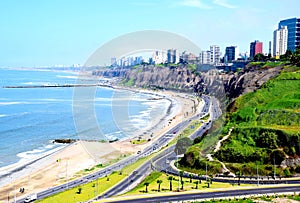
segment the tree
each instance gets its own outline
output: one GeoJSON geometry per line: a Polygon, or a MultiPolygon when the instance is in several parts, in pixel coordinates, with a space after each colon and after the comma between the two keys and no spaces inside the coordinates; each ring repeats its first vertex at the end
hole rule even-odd
{"type": "Polygon", "coordinates": [[[280,165],[282,161],[286,158],[286,154],[284,153],[285,152],[279,149],[275,149],[277,150],[272,151],[270,155],[270,163],[278,165],[280,165]]]}
{"type": "Polygon", "coordinates": [[[194,175],[190,174],[188,175],[190,179],[190,183],[192,183],[192,180],[193,176],[194,175]]]}
{"type": "Polygon", "coordinates": [[[300,45],[297,46],[295,51],[291,57],[290,62],[295,65],[300,67],[300,45]]]}
{"type": "Polygon", "coordinates": [[[260,61],[265,61],[265,56],[261,53],[259,53],[254,56],[254,61],[257,61],[255,62],[260,61]]]}
{"type": "Polygon", "coordinates": [[[181,181],[181,190],[184,190],[184,181],[181,181]]]}
{"type": "Polygon", "coordinates": [[[182,182],[182,178],[184,173],[184,171],[180,171],[179,173],[180,177],[180,181],[182,182]]]}
{"type": "Polygon", "coordinates": [[[241,171],[237,171],[236,174],[238,177],[238,184],[240,187],[240,180],[242,173],[241,171]]]}
{"type": "Polygon", "coordinates": [[[163,181],[159,179],[157,180],[158,188],[158,192],[160,192],[160,188],[161,184],[163,181]]]}
{"type": "Polygon", "coordinates": [[[150,183],[146,182],[144,184],[146,188],[145,190],[147,194],[148,192],[148,188],[149,184],[150,183]]]}
{"type": "Polygon", "coordinates": [[[191,146],[193,143],[193,142],[190,138],[186,137],[179,139],[176,144],[175,148],[175,152],[177,155],[180,154],[184,154],[186,152],[187,148],[191,146]]]}
{"type": "Polygon", "coordinates": [[[77,194],[81,194],[82,190],[81,186],[80,188],[79,186],[77,193],[77,194]]]}
{"type": "Polygon", "coordinates": [[[261,134],[256,142],[256,144],[258,147],[265,148],[276,149],[278,147],[277,144],[277,137],[276,133],[267,131],[261,134]]]}
{"type": "Polygon", "coordinates": [[[210,183],[211,181],[209,177],[206,182],[207,186],[207,188],[210,188],[210,183]]]}
{"type": "Polygon", "coordinates": [[[199,181],[196,181],[194,182],[196,186],[195,189],[199,189],[198,188],[199,181]]]}
{"type": "Polygon", "coordinates": [[[200,182],[201,184],[201,179],[202,175],[203,174],[199,173],[198,176],[200,182]]]}
{"type": "Polygon", "coordinates": [[[170,182],[170,191],[172,191],[172,183],[173,177],[171,176],[169,176],[168,179],[170,182]]]}

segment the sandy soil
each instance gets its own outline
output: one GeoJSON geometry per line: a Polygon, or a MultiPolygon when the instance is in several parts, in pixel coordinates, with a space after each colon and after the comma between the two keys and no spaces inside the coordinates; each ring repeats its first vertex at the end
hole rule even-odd
{"type": "MultiPolygon", "coordinates": [[[[12,200],[15,193],[16,193],[17,198],[49,188],[60,184],[68,179],[76,178],[78,176],[78,172],[92,167],[100,163],[104,164],[116,159],[125,154],[135,153],[152,143],[150,141],[140,145],[134,145],[130,143],[130,139],[113,143],[90,142],[84,141],[80,141],[70,145],[59,151],[38,161],[33,164],[26,166],[26,169],[23,174],[16,177],[11,178],[11,183],[0,188],[0,201],[7,202],[9,196],[10,200],[12,200]],[[25,192],[20,194],[19,190],[20,188],[24,188],[25,192]]],[[[162,94],[167,95],[173,99],[173,108],[170,114],[165,117],[163,121],[156,121],[158,124],[150,130],[152,132],[145,135],[144,134],[142,139],[149,139],[154,140],[174,126],[179,122],[193,115],[194,110],[191,107],[198,104],[198,101],[184,94],[169,92],[163,92],[162,94]],[[149,137],[151,133],[153,135],[149,137]]],[[[199,106],[198,112],[202,107],[199,106]]]]}

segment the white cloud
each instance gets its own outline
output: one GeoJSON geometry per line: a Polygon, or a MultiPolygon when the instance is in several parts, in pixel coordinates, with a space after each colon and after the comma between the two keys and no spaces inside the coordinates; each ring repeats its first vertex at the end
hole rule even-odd
{"type": "Polygon", "coordinates": [[[233,9],[237,7],[238,6],[233,5],[228,3],[227,0],[213,0],[213,3],[217,5],[222,6],[226,8],[233,9]]]}
{"type": "Polygon", "coordinates": [[[179,2],[178,1],[178,5],[193,7],[199,8],[202,9],[209,9],[213,8],[209,6],[210,5],[205,4],[200,0],[183,0],[179,2]]]}

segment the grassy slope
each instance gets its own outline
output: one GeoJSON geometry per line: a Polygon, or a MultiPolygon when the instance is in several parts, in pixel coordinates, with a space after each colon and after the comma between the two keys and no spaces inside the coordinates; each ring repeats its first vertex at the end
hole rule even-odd
{"type": "Polygon", "coordinates": [[[233,126],[234,128],[232,135],[223,145],[220,151],[214,155],[219,159],[226,162],[234,162],[243,163],[240,166],[231,164],[229,167],[234,170],[243,170],[245,174],[250,174],[255,171],[249,162],[255,163],[260,165],[264,164],[263,172],[267,174],[273,169],[269,165],[273,164],[275,156],[275,161],[278,165],[284,156],[295,157],[300,155],[300,73],[299,68],[286,68],[279,76],[269,81],[256,91],[239,97],[235,102],[228,116],[226,129],[233,126]]]}
{"type": "MultiPolygon", "coordinates": [[[[203,166],[206,161],[201,154],[211,152],[211,148],[209,142],[212,142],[213,138],[220,138],[228,133],[228,131],[232,126],[234,128],[229,139],[223,142],[220,150],[214,154],[215,158],[227,163],[226,165],[234,172],[241,170],[245,175],[256,174],[256,170],[257,164],[260,175],[269,175],[273,173],[274,156],[275,162],[278,166],[285,157],[295,157],[300,156],[300,68],[288,66],[284,68],[280,75],[270,80],[259,89],[254,92],[246,94],[236,99],[234,103],[226,114],[226,123],[224,127],[218,129],[221,136],[215,136],[211,133],[206,136],[201,142],[196,144],[189,148],[186,154],[186,161],[183,160],[182,168],[190,171],[203,173],[205,169],[203,166]]],[[[276,168],[276,173],[287,176],[296,172],[300,174],[300,166],[284,170],[279,167],[276,168]]],[[[209,173],[216,173],[220,170],[220,166],[215,164],[210,164],[209,173]]],[[[262,68],[271,68],[276,66],[276,63],[268,63],[267,66],[262,66],[262,68]]]]}

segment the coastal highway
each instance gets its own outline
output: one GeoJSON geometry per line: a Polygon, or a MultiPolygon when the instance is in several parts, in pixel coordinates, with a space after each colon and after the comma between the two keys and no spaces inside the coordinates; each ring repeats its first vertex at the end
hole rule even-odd
{"type": "MultiPolygon", "coordinates": [[[[105,193],[93,199],[98,200],[102,198],[107,198],[121,193],[127,190],[130,186],[138,183],[140,177],[150,171],[148,170],[153,170],[153,166],[152,162],[156,161],[162,157],[164,157],[168,154],[174,152],[175,145],[167,148],[162,152],[150,160],[147,161],[143,164],[127,177],[118,184],[113,187],[105,193]]],[[[188,120],[183,121],[167,132],[154,142],[141,153],[140,156],[146,156],[168,144],[173,138],[177,136],[176,134],[180,132],[188,126],[192,120],[196,120],[201,118],[207,115],[210,109],[210,97],[206,96],[202,96],[205,103],[201,113],[194,116],[188,120]]]]}
{"type": "Polygon", "coordinates": [[[275,187],[259,188],[243,190],[232,190],[212,192],[195,193],[189,194],[180,194],[180,193],[173,195],[160,196],[142,197],[140,199],[134,198],[136,199],[116,200],[117,201],[110,200],[110,202],[119,203],[128,203],[145,202],[149,203],[168,202],[176,202],[185,200],[186,201],[190,200],[191,201],[196,201],[196,200],[200,201],[206,199],[218,198],[231,197],[238,197],[248,195],[255,195],[274,194],[278,193],[299,192],[300,190],[300,186],[288,186],[284,187],[275,187]]]}
{"type": "MultiPolygon", "coordinates": [[[[98,200],[102,198],[107,198],[121,193],[127,190],[130,186],[138,183],[140,177],[145,174],[151,170],[158,170],[153,163],[159,160],[163,160],[171,154],[174,154],[175,145],[174,145],[167,148],[162,152],[150,160],[144,163],[131,174],[104,194],[95,198],[94,200],[98,200]]],[[[211,111],[215,112],[219,112],[219,114],[212,113],[214,119],[218,118],[221,114],[221,110],[220,112],[217,104],[212,104],[210,97],[204,95],[202,98],[205,103],[201,113],[194,116],[188,120],[185,120],[170,130],[153,143],[152,145],[148,147],[142,152],[141,156],[145,156],[150,154],[154,151],[159,149],[162,147],[167,145],[176,135],[176,133],[180,132],[187,127],[192,120],[198,120],[207,115],[211,111]]],[[[191,135],[193,139],[198,136],[201,136],[206,130],[210,128],[211,124],[211,121],[207,121],[209,122],[203,124],[195,133],[191,135]]],[[[171,167],[164,162],[163,162],[161,166],[166,167],[162,169],[168,169],[166,168],[171,167]]],[[[214,102],[218,102],[215,99],[214,102]]]]}
{"type": "MultiPolygon", "coordinates": [[[[41,192],[37,193],[37,199],[42,199],[44,198],[66,190],[97,179],[108,175],[114,171],[117,171],[130,164],[135,162],[142,157],[147,156],[159,150],[163,147],[167,145],[174,137],[176,137],[178,132],[180,132],[188,126],[191,120],[198,119],[204,116],[209,112],[210,106],[210,97],[204,95],[203,99],[205,103],[204,107],[201,113],[192,117],[192,118],[188,120],[184,120],[175,126],[167,132],[162,136],[156,140],[149,146],[144,149],[141,153],[131,156],[122,160],[103,169],[96,172],[72,181],[68,181],[68,182],[61,185],[50,188],[41,192]]],[[[119,193],[123,188],[125,183],[132,184],[138,179],[133,177],[138,175],[136,172],[129,175],[122,183],[122,188],[113,187],[112,189],[102,196],[108,197],[119,193]]],[[[150,166],[150,162],[146,162],[148,163],[143,164],[140,169],[146,168],[150,166]]],[[[18,203],[24,202],[24,198],[17,200],[18,203]]]]}

